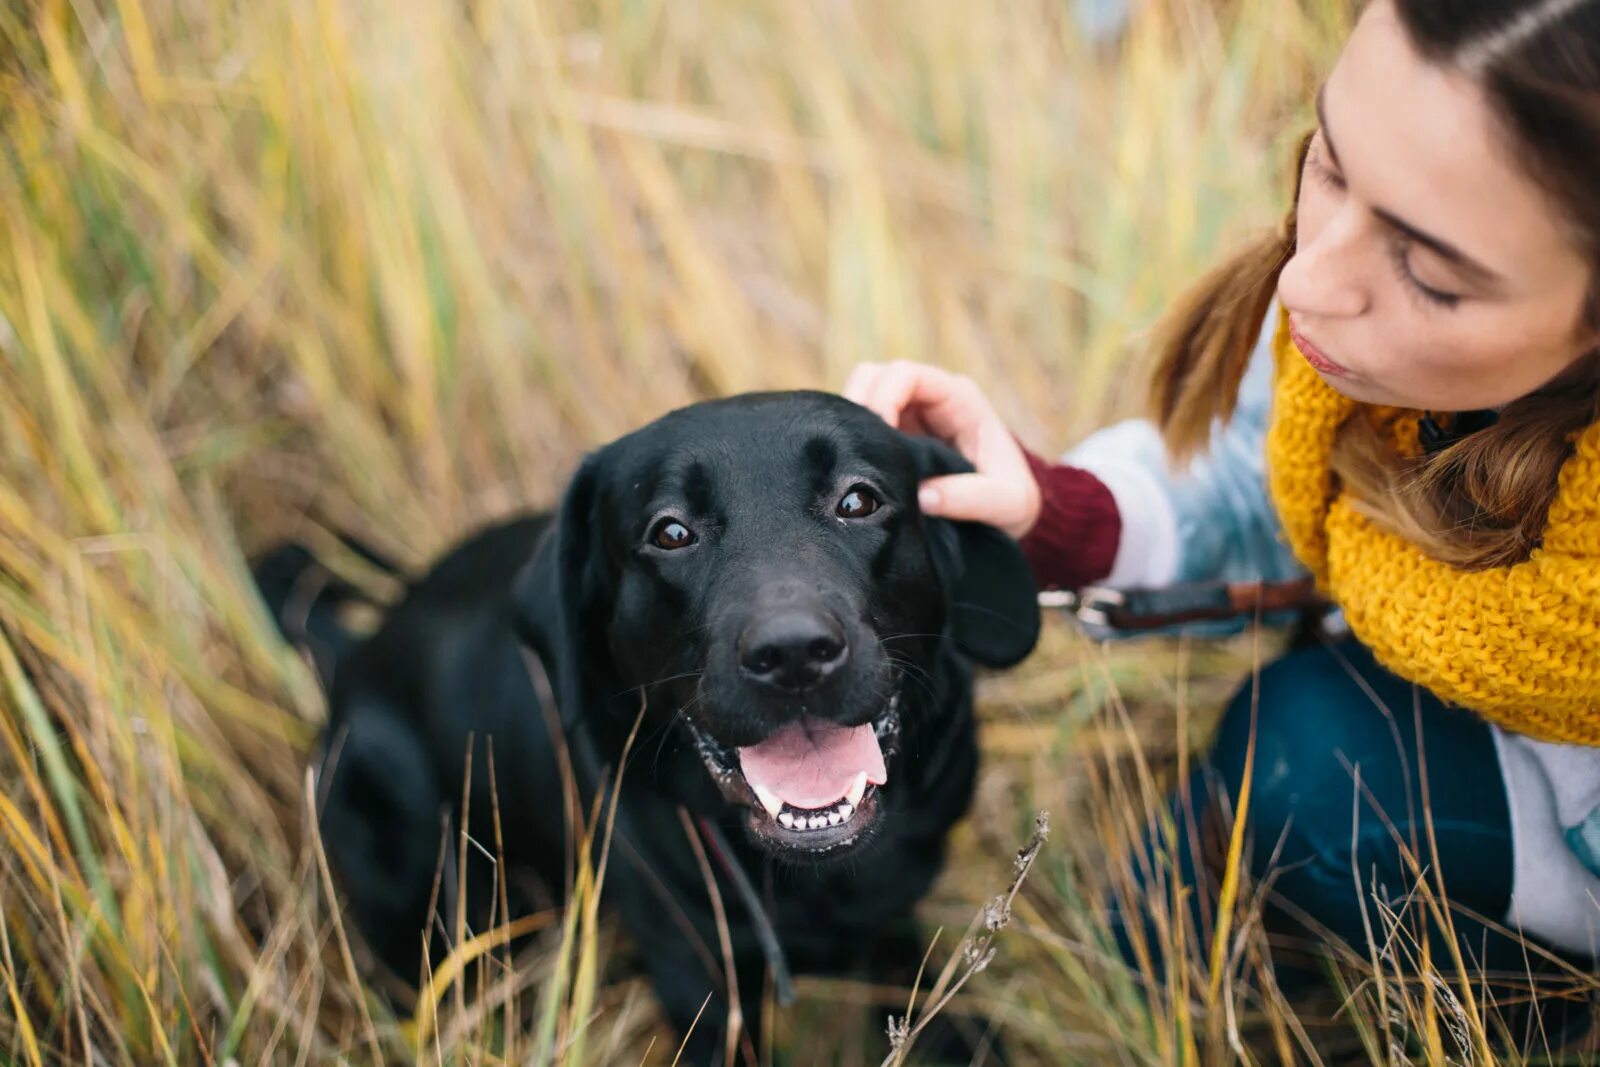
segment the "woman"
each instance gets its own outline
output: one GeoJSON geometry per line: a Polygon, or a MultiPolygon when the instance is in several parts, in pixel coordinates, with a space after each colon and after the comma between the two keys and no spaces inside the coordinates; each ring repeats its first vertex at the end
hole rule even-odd
{"type": "MultiPolygon", "coordinates": [[[[1236,806],[1254,728],[1250,869],[1259,879],[1275,868],[1276,923],[1293,914],[1366,951],[1376,896],[1397,907],[1417,880],[1404,844],[1459,907],[1453,932],[1473,971],[1528,973],[1529,952],[1470,916],[1504,924],[1571,960],[1600,957],[1600,869],[1585,829],[1600,842],[1600,735],[1600,0],[1375,0],[1363,14],[1317,100],[1318,127],[1304,144],[1295,207],[1281,234],[1236,255],[1184,297],[1158,330],[1152,420],[1118,424],[1091,437],[1056,465],[1024,452],[973,383],[925,365],[860,365],[845,392],[895,424],[948,438],[973,462],[977,473],[933,480],[922,489],[925,511],[995,524],[1021,538],[1042,586],[1156,586],[1208,578],[1289,578],[1307,574],[1341,611],[1350,636],[1286,654],[1232,701],[1189,803],[1214,814],[1236,806]]],[[[1179,874],[1204,885],[1206,869],[1185,845],[1179,874]]],[[[1121,929],[1125,953],[1139,939],[1121,929]]]]}

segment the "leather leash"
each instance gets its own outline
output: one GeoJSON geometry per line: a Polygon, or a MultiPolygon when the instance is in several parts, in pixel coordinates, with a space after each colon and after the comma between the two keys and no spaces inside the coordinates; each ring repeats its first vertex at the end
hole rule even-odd
{"type": "Polygon", "coordinates": [[[1068,612],[1090,627],[1131,632],[1153,630],[1191,622],[1224,620],[1326,604],[1317,593],[1310,577],[1286,581],[1215,581],[1177,584],[1169,587],[1120,589],[1104,586],[1089,586],[1077,591],[1047,591],[1039,594],[1039,606],[1068,612]]]}
{"type": "MultiPolygon", "coordinates": [[[[758,942],[766,959],[773,982],[777,1001],[781,1006],[790,1006],[797,998],[787,961],[774,927],[752,882],[737,862],[727,840],[715,823],[704,816],[695,816],[695,821],[710,846],[709,850],[733,885],[750,916],[758,942]]],[[[731,995],[738,996],[735,989],[731,995]]]]}

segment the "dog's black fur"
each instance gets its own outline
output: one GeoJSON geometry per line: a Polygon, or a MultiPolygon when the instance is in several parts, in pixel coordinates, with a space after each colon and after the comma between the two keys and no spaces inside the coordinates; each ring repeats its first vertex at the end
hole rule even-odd
{"type": "MultiPolygon", "coordinates": [[[[259,562],[256,577],[287,634],[313,652],[330,697],[320,782],[322,835],[356,923],[377,955],[403,979],[419,975],[429,901],[438,911],[428,950],[437,964],[457,903],[482,930],[496,889],[491,863],[479,850],[454,848],[470,747],[469,835],[487,850],[500,838],[514,912],[560,902],[571,841],[559,746],[569,751],[584,812],[620,764],[630,732],[639,727],[622,780],[606,893],[638,945],[671,1021],[685,1031],[704,1005],[690,1058],[714,1060],[726,1013],[714,911],[679,808],[721,828],[733,854],[710,861],[736,863],[759,890],[789,965],[796,971],[834,973],[881,965],[884,944],[916,952],[908,917],[941,868],[947,832],[969,806],[977,764],[969,662],[1008,666],[1031,651],[1040,625],[1031,575],[1016,543],[991,528],[928,518],[916,509],[919,480],[971,468],[943,444],[902,435],[862,408],[827,393],[752,394],[682,409],[589,455],[571,482],[558,515],[520,518],[472,536],[414,583],[372,636],[357,640],[335,623],[333,611],[352,591],[335,584],[296,617],[286,617],[311,558],[292,545],[259,562]],[[755,802],[734,754],[802,714],[851,726],[875,721],[889,771],[843,828],[804,835],[784,829],[755,802]],[[751,644],[820,627],[827,640],[793,662],[751,659],[751,644]],[[550,680],[560,720],[538,701],[529,650],[550,680]],[[467,864],[466,901],[455,901],[456,863],[467,864]]],[[[718,868],[746,1022],[756,1021],[768,966],[746,903],[718,868]]]]}

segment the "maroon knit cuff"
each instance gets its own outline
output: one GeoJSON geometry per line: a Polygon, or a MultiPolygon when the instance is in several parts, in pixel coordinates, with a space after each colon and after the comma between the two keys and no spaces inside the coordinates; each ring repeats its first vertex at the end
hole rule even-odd
{"type": "Polygon", "coordinates": [[[1022,448],[1041,493],[1041,511],[1036,524],[1019,542],[1040,589],[1076,590],[1107,577],[1111,573],[1121,536],[1121,519],[1114,497],[1102,481],[1084,469],[1050,462],[1022,448]]]}

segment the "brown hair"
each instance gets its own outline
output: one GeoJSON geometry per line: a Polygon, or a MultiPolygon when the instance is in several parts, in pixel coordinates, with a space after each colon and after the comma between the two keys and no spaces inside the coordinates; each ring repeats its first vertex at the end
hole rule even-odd
{"type": "MultiPolygon", "coordinates": [[[[1350,419],[1341,430],[1332,455],[1333,471],[1362,512],[1438,560],[1473,571],[1523,561],[1539,543],[1575,434],[1600,418],[1600,354],[1598,349],[1553,382],[1507,405],[1496,422],[1420,459],[1400,456],[1374,420],[1350,419]]],[[[1588,320],[1600,330],[1600,115],[1600,2],[1591,0],[1393,0],[1398,16],[1419,52],[1431,61],[1456,65],[1478,79],[1533,175],[1561,207],[1595,266],[1588,320]]],[[[1154,336],[1155,371],[1149,395],[1151,411],[1175,460],[1205,449],[1214,418],[1228,419],[1281,270],[1295,248],[1293,209],[1278,231],[1244,248],[1206,275],[1165,315],[1154,336]]],[[[1301,141],[1294,171],[1296,201],[1310,135],[1301,141]]]]}

